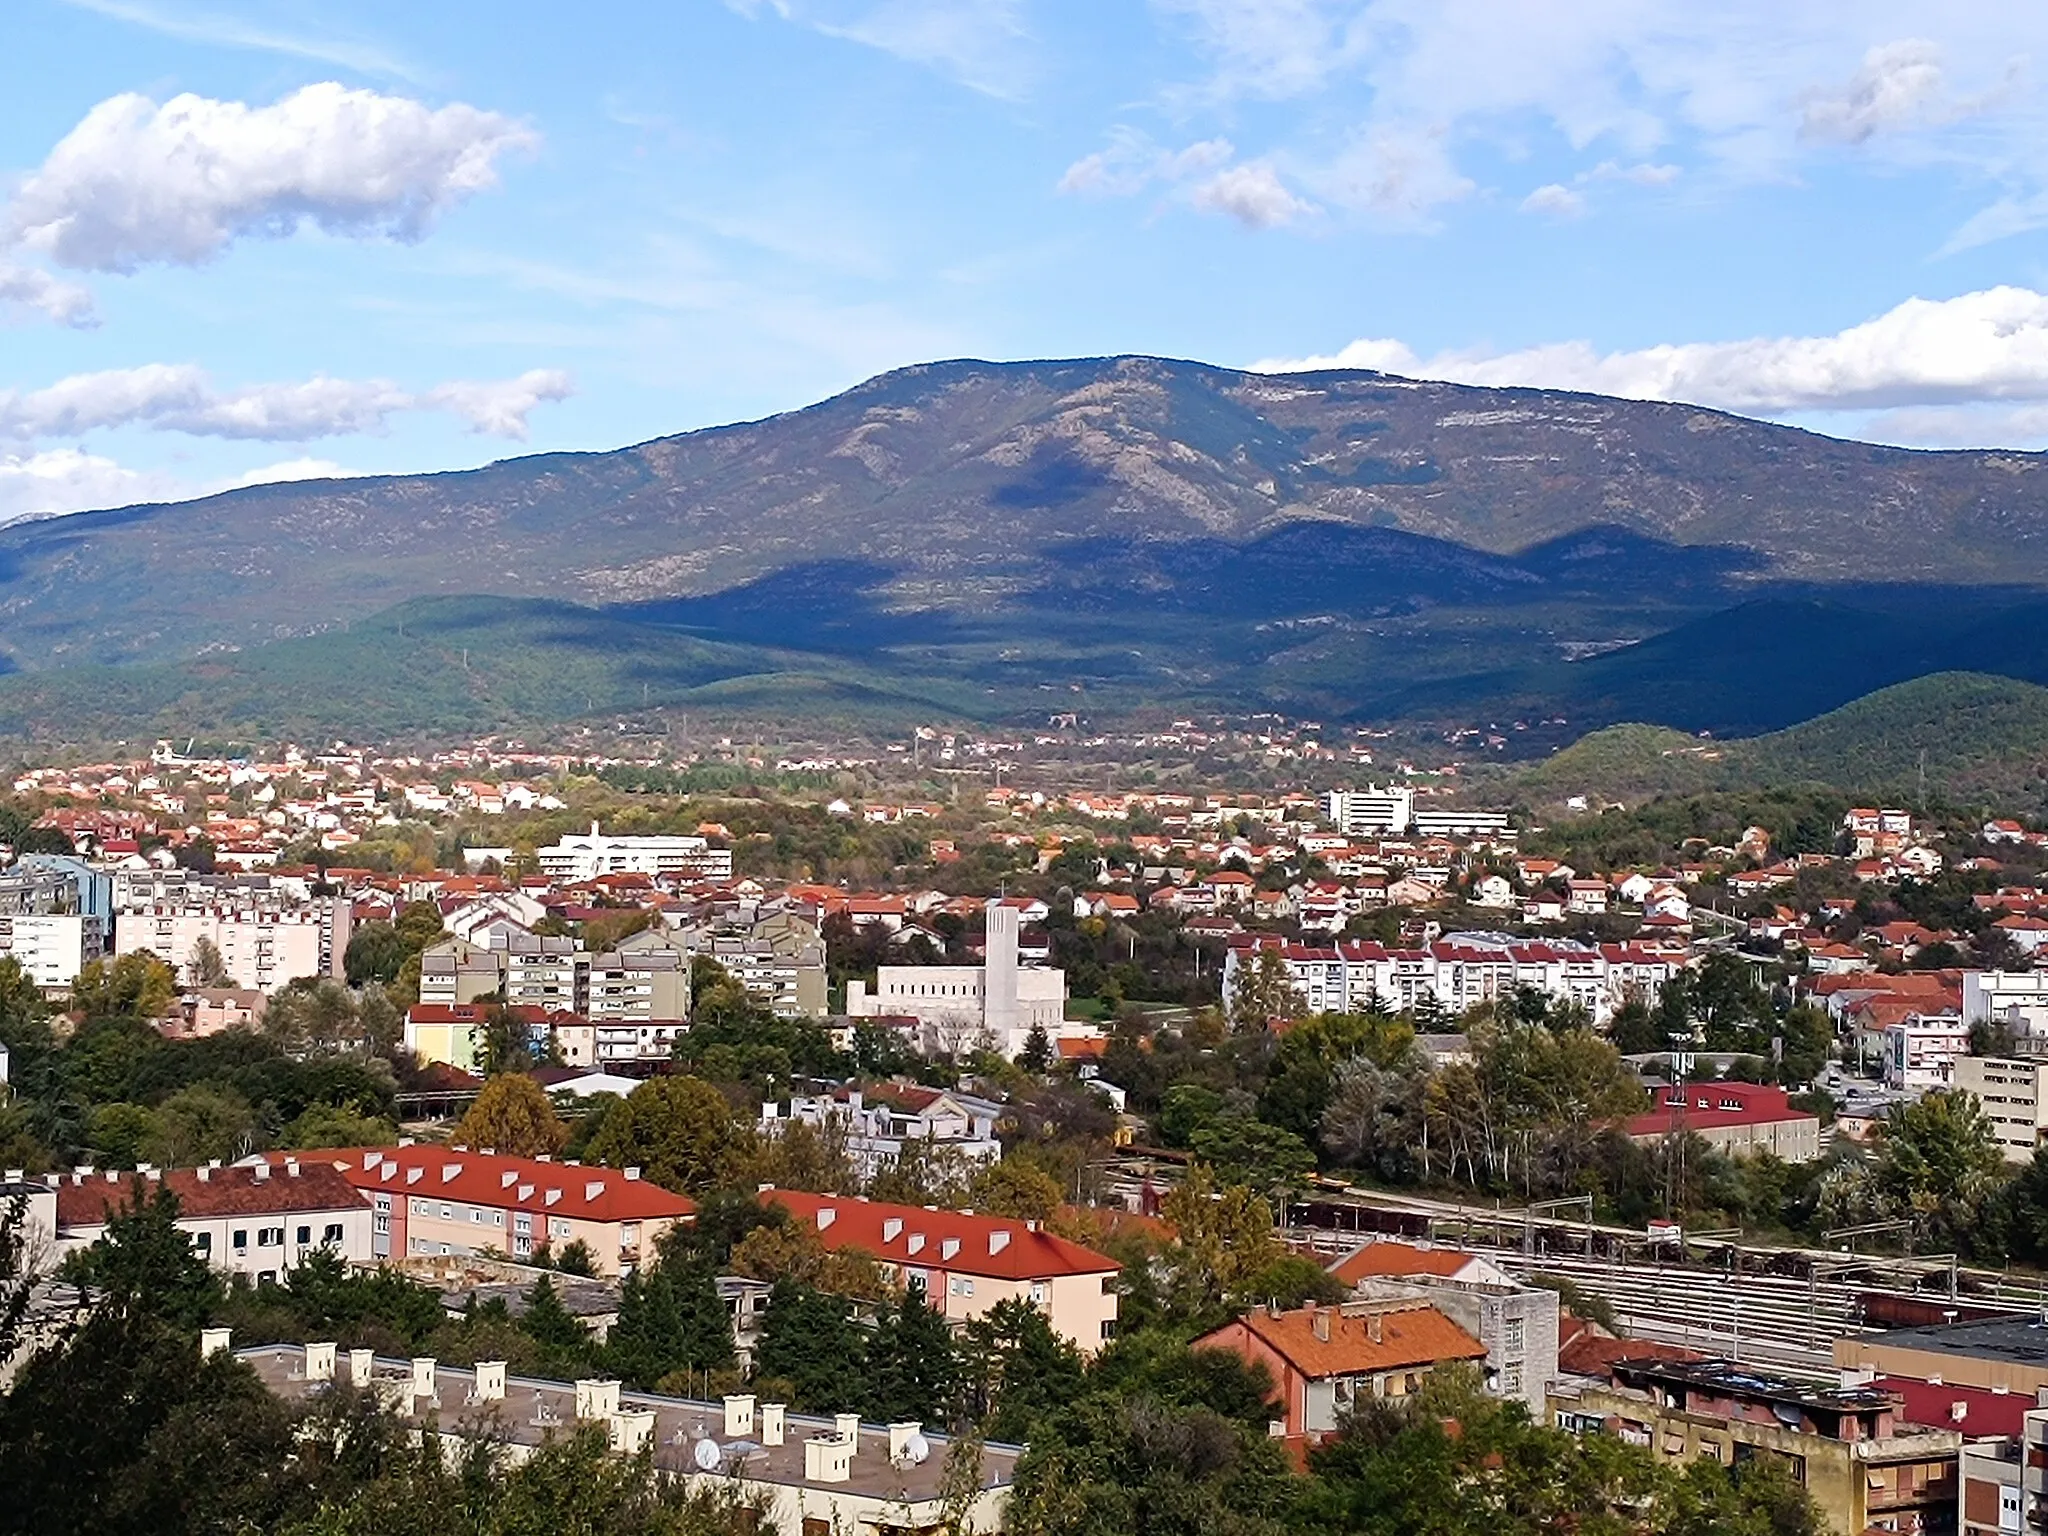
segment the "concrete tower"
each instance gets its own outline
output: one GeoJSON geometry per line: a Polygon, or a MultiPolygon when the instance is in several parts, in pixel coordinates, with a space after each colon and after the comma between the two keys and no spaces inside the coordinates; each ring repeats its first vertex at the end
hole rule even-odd
{"type": "Polygon", "coordinates": [[[1007,1056],[1014,1056],[1022,1044],[1018,978],[1019,960],[1019,914],[1017,909],[991,902],[985,910],[985,961],[983,985],[983,1018],[994,1047],[1007,1056]]]}

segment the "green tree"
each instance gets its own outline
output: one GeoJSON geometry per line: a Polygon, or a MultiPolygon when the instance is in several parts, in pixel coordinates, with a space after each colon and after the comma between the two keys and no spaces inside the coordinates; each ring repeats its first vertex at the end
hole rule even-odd
{"type": "Polygon", "coordinates": [[[519,1157],[551,1156],[561,1151],[569,1137],[569,1128],[555,1112],[544,1090],[531,1078],[515,1072],[488,1078],[455,1130],[452,1139],[459,1144],[519,1157]]]}
{"type": "Polygon", "coordinates": [[[151,1020],[167,1015],[176,992],[176,977],[170,966],[148,951],[134,951],[114,957],[90,960],[82,967],[72,987],[72,1008],[89,1019],[132,1018],[151,1020]]]}
{"type": "Polygon", "coordinates": [[[197,1083],[172,1093],[155,1111],[153,1131],[147,1143],[151,1160],[165,1166],[194,1166],[212,1159],[229,1160],[245,1155],[254,1145],[256,1126],[255,1112],[244,1096],[232,1088],[209,1083],[197,1083]]]}
{"type": "Polygon", "coordinates": [[[1273,1022],[1297,1019],[1305,1010],[1304,1001],[1292,982],[1284,959],[1276,949],[1262,947],[1250,961],[1239,963],[1226,1008],[1232,1030],[1242,1033],[1266,1030],[1273,1022]]]}
{"type": "Polygon", "coordinates": [[[592,1342],[589,1332],[563,1305],[549,1275],[542,1274],[526,1294],[526,1309],[519,1319],[519,1328],[539,1349],[550,1373],[561,1378],[583,1374],[590,1361],[592,1342]]]}
{"type": "Polygon", "coordinates": [[[110,1210],[102,1237],[67,1256],[61,1269],[65,1277],[100,1298],[112,1309],[154,1318],[186,1334],[195,1334],[216,1312],[223,1296],[220,1282],[177,1224],[180,1208],[176,1195],[164,1186],[137,1178],[130,1185],[127,1200],[110,1210]]]}
{"type": "Polygon", "coordinates": [[[960,1385],[961,1369],[951,1329],[942,1314],[928,1304],[922,1282],[913,1281],[893,1306],[885,1304],[867,1344],[865,1367],[867,1390],[864,1410],[870,1418],[884,1423],[910,1421],[935,1424],[947,1416],[960,1385]]]}
{"type": "Polygon", "coordinates": [[[417,952],[392,923],[372,920],[358,927],[352,932],[344,957],[345,976],[351,986],[361,987],[373,981],[388,985],[395,982],[409,957],[417,952]]]}
{"type": "Polygon", "coordinates": [[[856,1410],[866,1397],[864,1374],[866,1348],[861,1329],[852,1321],[849,1301],[786,1278],[776,1282],[762,1320],[755,1362],[756,1379],[787,1385],[790,1405],[801,1412],[827,1414],[856,1410]]]}
{"type": "Polygon", "coordinates": [[[1226,1115],[1197,1130],[1190,1143],[1195,1156],[1214,1170],[1220,1183],[1246,1185],[1276,1200],[1303,1186],[1315,1168],[1315,1155],[1297,1134],[1243,1115],[1226,1115]]]}
{"type": "Polygon", "coordinates": [[[1018,1057],[1018,1065],[1025,1071],[1035,1076],[1043,1076],[1051,1070],[1054,1058],[1051,1040],[1042,1023],[1034,1022],[1028,1034],[1024,1048],[1018,1057]]]}
{"type": "Polygon", "coordinates": [[[195,944],[187,967],[193,985],[200,987],[225,987],[231,982],[224,957],[218,947],[209,937],[201,936],[195,944]]]}
{"type": "Polygon", "coordinates": [[[1272,1211],[1263,1196],[1243,1185],[1220,1185],[1209,1168],[1197,1162],[1163,1203],[1161,1214],[1178,1236],[1169,1256],[1177,1297],[1190,1312],[1210,1311],[1228,1298],[1259,1299],[1251,1287],[1285,1252],[1275,1235],[1272,1211]]]}
{"type": "Polygon", "coordinates": [[[1026,1444],[1043,1418],[1079,1399],[1087,1385],[1082,1358],[1070,1342],[1054,1333],[1043,1311],[1018,1298],[1006,1298],[966,1324],[961,1341],[961,1365],[966,1394],[963,1406],[970,1417],[984,1425],[988,1438],[1003,1443],[1026,1444]]]}
{"type": "Polygon", "coordinates": [[[615,1167],[639,1166],[647,1179],[675,1191],[698,1192],[714,1186],[751,1148],[751,1127],[742,1126],[717,1088],[691,1075],[655,1077],[637,1087],[607,1118],[589,1145],[588,1158],[615,1167]]]}
{"type": "Polygon", "coordinates": [[[1961,1091],[1933,1091],[1910,1103],[1898,1106],[1880,1126],[1873,1178],[1877,1191],[1915,1218],[1917,1237],[1930,1244],[1973,1246],[1979,1215],[2005,1175],[2004,1160],[1975,1096],[1961,1091]]]}
{"type": "Polygon", "coordinates": [[[981,1165],[970,1178],[967,1188],[968,1203],[975,1209],[991,1215],[1046,1222],[1056,1217],[1062,1203],[1062,1186],[1042,1168],[1017,1156],[981,1165]]]}

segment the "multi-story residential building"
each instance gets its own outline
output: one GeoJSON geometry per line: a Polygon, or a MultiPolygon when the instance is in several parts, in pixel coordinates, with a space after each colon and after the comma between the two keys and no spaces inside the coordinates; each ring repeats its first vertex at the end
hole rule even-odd
{"type": "Polygon", "coordinates": [[[1969,1030],[1959,1014],[1916,1012],[1885,1028],[1884,1075],[1888,1087],[1904,1092],[1922,1092],[1949,1087],[1958,1061],[1969,1053],[1969,1030]]]}
{"type": "MultiPolygon", "coordinates": [[[[776,912],[731,931],[691,927],[675,934],[668,940],[688,955],[703,954],[716,961],[760,1003],[783,1017],[822,1018],[828,1011],[826,951],[818,925],[792,914],[776,912]]],[[[650,931],[621,941],[621,951],[658,938],[650,931]]]]}
{"type": "Polygon", "coordinates": [[[622,1170],[503,1155],[456,1146],[405,1145],[307,1154],[330,1161],[372,1207],[371,1252],[375,1258],[495,1252],[523,1262],[545,1244],[556,1252],[579,1240],[590,1250],[598,1275],[620,1275],[640,1265],[669,1226],[694,1220],[695,1203],[641,1179],[637,1167],[622,1170]]]}
{"type": "MultiPolygon", "coordinates": [[[[754,1511],[751,1525],[765,1536],[952,1532],[959,1536],[991,1536],[1002,1529],[1022,1447],[991,1442],[977,1445],[973,1480],[963,1495],[950,1440],[911,1421],[869,1426],[853,1413],[824,1417],[790,1414],[784,1405],[739,1394],[714,1402],[624,1391],[617,1380],[558,1381],[511,1376],[504,1361],[454,1368],[430,1359],[385,1359],[366,1349],[343,1352],[333,1342],[266,1344],[234,1351],[274,1395],[299,1402],[342,1378],[374,1394],[456,1462],[488,1435],[492,1455],[515,1465],[579,1426],[601,1426],[614,1453],[647,1456],[663,1475],[754,1511]]],[[[205,1330],[202,1351],[231,1349],[228,1329],[205,1330]]]]}
{"type": "Polygon", "coordinates": [[[112,882],[108,876],[75,859],[54,855],[27,855],[0,875],[0,957],[12,957],[31,981],[49,993],[69,988],[85,964],[105,954],[112,930],[112,882]]]}
{"type": "Polygon", "coordinates": [[[2008,1161],[2029,1162],[2048,1136],[2048,1061],[1964,1055],[1955,1059],[1952,1086],[1976,1096],[1994,1137],[2008,1161]]]}
{"type": "Polygon", "coordinates": [[[1962,978],[1961,1016],[1965,1025],[1982,1022],[2005,1025],[2019,1037],[2020,1050],[2026,1054],[2048,1054],[2048,970],[2028,971],[1966,971],[1962,978]]]}
{"type": "Polygon", "coordinates": [[[196,1251],[215,1268],[254,1280],[277,1279],[315,1250],[326,1249],[353,1263],[369,1263],[373,1254],[373,1215],[368,1201],[319,1153],[299,1157],[273,1153],[254,1157],[234,1166],[128,1172],[81,1170],[55,1179],[58,1256],[88,1245],[104,1234],[110,1215],[133,1202],[139,1185],[144,1195],[165,1187],[179,1199],[178,1227],[189,1236],[196,1251]]]}
{"type": "Polygon", "coordinates": [[[1361,791],[1334,790],[1325,795],[1323,805],[1325,819],[1348,836],[1397,835],[1407,832],[1413,812],[1413,789],[1394,785],[1384,789],[1373,786],[1361,791]]]}
{"type": "Polygon", "coordinates": [[[1392,949],[1372,941],[1341,940],[1326,946],[1288,943],[1268,935],[1244,934],[1230,940],[1222,985],[1228,997],[1240,967],[1261,949],[1280,954],[1292,983],[1310,1011],[1359,1012],[1377,1004],[1396,1010],[1412,1009],[1428,1000],[1452,1014],[1532,987],[1554,1001],[1582,1006],[1596,1025],[1604,1025],[1632,995],[1653,1003],[1664,983],[1689,964],[1686,951],[1643,944],[1584,945],[1562,940],[1527,941],[1496,933],[1453,933],[1421,949],[1392,949]]]}
{"type": "Polygon", "coordinates": [[[714,881],[731,880],[733,872],[731,849],[714,848],[701,836],[605,836],[595,821],[587,835],[573,834],[535,853],[542,873],[562,881],[588,881],[603,875],[629,873],[678,876],[714,881]]]}
{"type": "Polygon", "coordinates": [[[1256,1308],[1194,1341],[1193,1348],[1224,1349],[1266,1369],[1273,1378],[1276,1415],[1271,1425],[1277,1436],[1314,1442],[1336,1433],[1354,1405],[1372,1399],[1398,1399],[1414,1394],[1432,1371],[1446,1364],[1484,1362],[1486,1346],[1426,1300],[1388,1299],[1281,1310],[1276,1306],[1256,1308]]]}
{"type": "Polygon", "coordinates": [[[668,1039],[687,1021],[690,1001],[689,954],[664,935],[652,932],[630,936],[609,952],[594,955],[566,936],[545,937],[519,931],[492,931],[488,946],[450,937],[428,947],[421,955],[420,1002],[448,1006],[472,1004],[495,997],[515,1006],[537,1008],[549,1014],[573,1013],[600,1027],[663,1025],[668,1039]]]}
{"type": "Polygon", "coordinates": [[[1610,1364],[1608,1378],[1556,1386],[1550,1396],[1552,1420],[1560,1427],[1583,1433],[1611,1432],[1672,1464],[1707,1456],[1729,1467],[1754,1458],[1777,1458],[1807,1490],[1832,1530],[1853,1536],[1872,1531],[1954,1531],[1961,1434],[1902,1423],[1900,1396],[1868,1385],[1827,1387],[1770,1376],[1747,1365],[1720,1360],[1684,1361],[1625,1357],[1610,1364]]]}
{"type": "Polygon", "coordinates": [[[1088,1355],[1098,1350],[1114,1331],[1118,1308],[1117,1277],[1122,1267],[1116,1260],[1043,1230],[1036,1222],[796,1191],[763,1190],[762,1198],[780,1205],[830,1249],[852,1248],[877,1258],[887,1278],[900,1285],[921,1284],[930,1304],[954,1324],[964,1324],[1006,1299],[1026,1300],[1045,1314],[1051,1328],[1088,1355]]]}
{"type": "Polygon", "coordinates": [[[224,883],[214,888],[190,887],[182,899],[159,900],[122,907],[115,916],[114,936],[117,952],[150,951],[184,977],[195,977],[200,943],[209,943],[220,956],[230,985],[272,993],[294,979],[323,976],[342,977],[352,924],[352,907],[346,899],[322,896],[295,902],[282,890],[239,889],[224,883]]]}
{"type": "Polygon", "coordinates": [[[791,1098],[786,1112],[778,1101],[763,1103],[758,1129],[763,1136],[774,1137],[788,1124],[801,1123],[816,1127],[835,1125],[844,1133],[847,1154],[864,1181],[897,1164],[907,1146],[942,1151],[973,1165],[999,1161],[1003,1150],[994,1128],[1000,1111],[996,1105],[961,1094],[914,1086],[894,1086],[871,1096],[856,1090],[791,1098]]]}
{"type": "Polygon", "coordinates": [[[1540,1421],[1544,1411],[1547,1389],[1558,1374],[1559,1304],[1557,1292],[1519,1282],[1483,1256],[1455,1249],[1418,1246],[1388,1239],[1366,1244],[1328,1267],[1331,1274],[1369,1300],[1407,1294],[1427,1301],[1484,1346],[1487,1387],[1501,1397],[1521,1400],[1540,1421]]]}
{"type": "Polygon", "coordinates": [[[1959,1536],[2016,1536],[2048,1529],[2048,1479],[2042,1472],[2048,1465],[2048,1409],[2036,1408],[2024,1413],[2019,1433],[1968,1441],[1960,1452],[1959,1536]]]}

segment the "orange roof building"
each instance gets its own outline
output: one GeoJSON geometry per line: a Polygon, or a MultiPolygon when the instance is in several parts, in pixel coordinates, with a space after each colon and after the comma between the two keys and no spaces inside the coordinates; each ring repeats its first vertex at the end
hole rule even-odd
{"type": "Polygon", "coordinates": [[[904,1285],[920,1283],[930,1304],[956,1325],[979,1316],[1004,1299],[1023,1299],[1045,1313],[1051,1326],[1084,1353],[1094,1353],[1115,1332],[1120,1264],[1110,1257],[1051,1233],[1032,1221],[814,1193],[770,1189],[761,1198],[779,1205],[830,1250],[853,1249],[877,1258],[887,1278],[904,1285]]]}
{"type": "Polygon", "coordinates": [[[1398,1398],[1414,1393],[1430,1372],[1447,1363],[1485,1361],[1485,1345],[1435,1307],[1419,1301],[1367,1301],[1330,1307],[1311,1304],[1293,1311],[1255,1310],[1196,1340],[1195,1347],[1225,1349],[1266,1367],[1275,1381],[1276,1421],[1285,1437],[1314,1439],[1334,1433],[1353,1403],[1368,1398],[1398,1398]]]}
{"type": "Polygon", "coordinates": [[[412,1145],[398,1147],[346,1149],[306,1154],[332,1163],[369,1201],[374,1212],[372,1245],[375,1258],[496,1252],[523,1263],[545,1244],[555,1253],[580,1240],[590,1250],[598,1275],[626,1274],[646,1260],[660,1236],[673,1225],[694,1220],[696,1206],[690,1199],[642,1180],[638,1168],[617,1169],[503,1155],[456,1146],[412,1145]]]}

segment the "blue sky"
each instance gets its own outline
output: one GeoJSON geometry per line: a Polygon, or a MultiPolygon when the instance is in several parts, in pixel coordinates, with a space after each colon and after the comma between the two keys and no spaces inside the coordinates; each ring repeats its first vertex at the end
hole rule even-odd
{"type": "Polygon", "coordinates": [[[694,0],[592,6],[297,0],[10,0],[0,36],[0,517],[199,492],[248,478],[466,466],[517,451],[601,447],[804,405],[886,368],[927,359],[1153,352],[1243,366],[1338,361],[1448,377],[1688,399],[1909,444],[2048,445],[2048,9],[2005,5],[1636,0],[694,0]]]}

